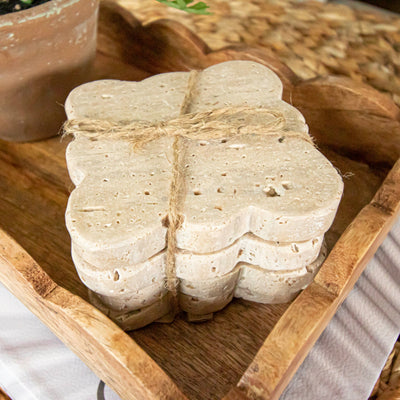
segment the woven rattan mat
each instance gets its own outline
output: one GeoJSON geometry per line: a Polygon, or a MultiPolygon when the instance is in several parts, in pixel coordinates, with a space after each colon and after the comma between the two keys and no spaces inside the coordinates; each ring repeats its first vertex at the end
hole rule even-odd
{"type": "Polygon", "coordinates": [[[153,0],[117,0],[120,4],[132,11],[137,18],[145,23],[160,18],[172,18],[184,24],[204,40],[211,48],[216,49],[230,45],[244,44],[261,47],[275,54],[299,76],[305,79],[327,74],[344,75],[369,84],[379,90],[390,94],[396,103],[400,106],[400,18],[396,16],[372,11],[358,10],[340,4],[311,1],[300,2],[295,0],[208,0],[213,15],[204,16],[189,14],[167,7],[153,0]]]}

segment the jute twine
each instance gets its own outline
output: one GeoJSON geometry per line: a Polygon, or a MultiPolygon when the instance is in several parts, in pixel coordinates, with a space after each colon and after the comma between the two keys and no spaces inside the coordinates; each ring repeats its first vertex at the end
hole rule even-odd
{"type": "Polygon", "coordinates": [[[192,71],[189,76],[188,85],[179,117],[171,120],[160,122],[137,121],[127,122],[114,122],[102,120],[83,119],[67,121],[64,127],[64,135],[72,135],[76,138],[85,137],[95,141],[99,139],[128,141],[132,143],[133,149],[137,151],[148,143],[163,137],[170,136],[174,137],[173,148],[173,175],[170,187],[168,218],[167,245],[166,286],[170,294],[173,312],[179,311],[178,292],[179,280],[176,275],[176,256],[177,248],[176,232],[181,226],[183,221],[182,208],[185,191],[185,182],[183,162],[187,139],[222,139],[242,135],[263,135],[276,136],[280,142],[289,137],[296,137],[313,144],[312,138],[305,132],[285,131],[285,119],[281,111],[247,106],[243,107],[227,107],[205,112],[189,113],[192,101],[196,93],[197,71],[192,71]]]}

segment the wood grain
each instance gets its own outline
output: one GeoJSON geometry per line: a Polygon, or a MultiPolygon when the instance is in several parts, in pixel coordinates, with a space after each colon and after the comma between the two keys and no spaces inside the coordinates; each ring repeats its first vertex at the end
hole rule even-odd
{"type": "Polygon", "coordinates": [[[0,400],[11,400],[4,391],[0,388],[0,400]]]}
{"type": "Polygon", "coordinates": [[[335,297],[313,282],[292,304],[278,322],[266,340],[241,379],[238,385],[239,389],[250,399],[278,399],[280,394],[286,386],[296,369],[295,364],[301,364],[307,353],[305,349],[314,343],[322,331],[324,322],[330,320],[334,313],[333,304],[337,304],[335,297]]]}
{"type": "Polygon", "coordinates": [[[260,62],[276,71],[284,82],[284,97],[306,112],[311,131],[321,150],[344,175],[345,191],[336,219],[328,235],[331,254],[314,283],[290,305],[261,305],[237,300],[205,324],[192,324],[179,317],[173,324],[154,324],[127,335],[85,301],[87,292],[77,275],[70,256],[70,243],[64,222],[64,209],[72,186],[67,175],[64,152],[67,142],[56,138],[37,143],[15,144],[0,141],[0,213],[1,229],[13,236],[15,242],[5,232],[0,232],[0,280],[37,315],[107,383],[125,399],[142,398],[178,399],[187,397],[193,399],[214,399],[277,398],[365,266],[397,215],[400,201],[400,180],[398,163],[389,174],[400,148],[398,110],[390,100],[384,99],[374,90],[341,78],[328,78],[324,80],[303,81],[279,61],[260,50],[240,47],[211,51],[207,45],[185,28],[172,21],[158,21],[143,27],[128,13],[113,3],[103,2],[101,9],[98,56],[93,77],[139,80],[154,73],[203,67],[231,59],[247,59],[260,62]],[[391,127],[390,134],[381,127],[391,127]],[[339,266],[340,274],[331,272],[339,266]],[[358,142],[354,145],[353,132],[358,142]]]}
{"type": "Polygon", "coordinates": [[[400,156],[400,146],[398,140],[400,133],[400,111],[390,98],[363,84],[355,82],[343,77],[325,77],[302,82],[295,86],[291,94],[291,101],[303,114],[311,128],[311,133],[320,145],[325,145],[352,158],[360,158],[369,163],[389,165],[393,165],[400,156]],[[369,131],[371,124],[373,125],[374,132],[369,131]]]}

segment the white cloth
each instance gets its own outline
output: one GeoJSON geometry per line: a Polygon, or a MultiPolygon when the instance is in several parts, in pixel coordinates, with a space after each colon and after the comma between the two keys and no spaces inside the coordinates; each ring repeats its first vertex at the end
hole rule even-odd
{"type": "Polygon", "coordinates": [[[400,218],[365,270],[349,295],[318,340],[282,395],[280,400],[305,399],[323,399],[362,400],[368,398],[400,333],[400,218]]]}
{"type": "MultiPolygon", "coordinates": [[[[362,400],[367,399],[400,332],[400,220],[399,220],[360,278],[355,287],[319,339],[281,397],[281,400],[316,400],[336,398],[343,400],[362,400]]],[[[15,298],[0,284],[0,385],[10,396],[14,400],[95,400],[99,381],[92,371],[15,298]]],[[[120,400],[115,393],[106,387],[105,400],[120,400]]]]}
{"type": "MultiPolygon", "coordinates": [[[[17,299],[8,292],[4,286],[0,284],[0,387],[14,400],[95,400],[99,382],[97,376],[38,319],[17,299]]],[[[106,400],[120,400],[119,396],[107,388],[105,395],[106,400]]]]}

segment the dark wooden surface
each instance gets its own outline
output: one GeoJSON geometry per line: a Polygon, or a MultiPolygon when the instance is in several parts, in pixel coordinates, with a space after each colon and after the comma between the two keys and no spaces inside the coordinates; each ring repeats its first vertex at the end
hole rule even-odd
{"type": "Polygon", "coordinates": [[[400,13],[400,2],[397,0],[358,0],[362,2],[369,4],[395,12],[400,13]]]}

